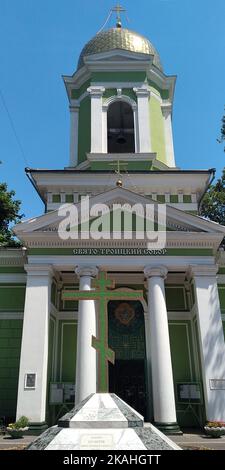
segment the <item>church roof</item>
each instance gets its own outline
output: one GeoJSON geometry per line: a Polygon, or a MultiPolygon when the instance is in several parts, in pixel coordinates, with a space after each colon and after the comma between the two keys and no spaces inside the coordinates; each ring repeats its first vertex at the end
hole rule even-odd
{"type": "Polygon", "coordinates": [[[115,27],[98,33],[86,44],[81,52],[78,63],[78,70],[84,65],[84,56],[108,51],[115,49],[125,50],[137,53],[141,53],[154,56],[153,63],[158,69],[162,70],[162,67],[159,55],[155,48],[149,40],[140,34],[125,28],[115,27]]]}

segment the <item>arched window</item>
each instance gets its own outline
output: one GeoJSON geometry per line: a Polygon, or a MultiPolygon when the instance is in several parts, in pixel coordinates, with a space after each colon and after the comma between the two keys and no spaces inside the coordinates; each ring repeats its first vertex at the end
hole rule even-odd
{"type": "Polygon", "coordinates": [[[107,127],[108,153],[135,153],[134,123],[134,119],[133,110],[131,106],[127,103],[123,101],[115,101],[109,106],[107,116],[107,127]]]}

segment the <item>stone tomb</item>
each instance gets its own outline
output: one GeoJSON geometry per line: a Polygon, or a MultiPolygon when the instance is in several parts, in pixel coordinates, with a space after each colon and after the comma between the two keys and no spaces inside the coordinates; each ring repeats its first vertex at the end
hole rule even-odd
{"type": "Polygon", "coordinates": [[[180,448],[152,425],[144,426],[144,418],[116,395],[108,393],[98,393],[91,395],[63,417],[59,419],[58,425],[51,427],[38,437],[28,448],[28,450],[134,450],[180,450],[180,448]]]}

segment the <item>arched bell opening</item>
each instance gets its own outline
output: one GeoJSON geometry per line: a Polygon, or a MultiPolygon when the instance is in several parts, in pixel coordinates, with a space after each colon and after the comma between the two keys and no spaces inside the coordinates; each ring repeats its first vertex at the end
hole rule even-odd
{"type": "Polygon", "coordinates": [[[135,151],[134,119],[134,115],[132,107],[127,103],[121,100],[114,102],[109,106],[107,116],[107,133],[108,149],[108,153],[134,153],[135,151]]]}

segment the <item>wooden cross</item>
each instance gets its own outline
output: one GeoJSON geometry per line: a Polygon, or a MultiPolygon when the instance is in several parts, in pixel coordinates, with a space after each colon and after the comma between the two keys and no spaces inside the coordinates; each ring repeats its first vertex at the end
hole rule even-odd
{"type": "Polygon", "coordinates": [[[131,291],[118,291],[106,290],[109,288],[111,289],[115,287],[115,283],[107,278],[107,274],[105,272],[101,272],[98,279],[93,282],[93,286],[97,290],[87,291],[63,290],[62,293],[62,300],[70,301],[79,300],[99,300],[99,308],[97,312],[97,332],[98,330],[97,338],[92,335],[92,346],[96,349],[99,358],[98,369],[98,392],[101,393],[108,392],[108,362],[115,363],[115,354],[113,350],[109,348],[108,341],[108,319],[107,302],[110,300],[141,300],[143,297],[143,291],[139,290],[131,291]]]}

